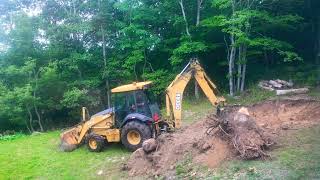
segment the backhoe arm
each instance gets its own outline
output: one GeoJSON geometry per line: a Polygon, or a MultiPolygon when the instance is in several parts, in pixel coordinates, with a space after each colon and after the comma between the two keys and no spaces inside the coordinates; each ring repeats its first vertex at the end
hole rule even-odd
{"type": "Polygon", "coordinates": [[[168,123],[171,128],[180,128],[181,126],[182,103],[183,95],[186,86],[193,76],[197,82],[210,102],[214,106],[218,106],[219,102],[224,101],[224,98],[219,98],[216,96],[217,90],[216,86],[214,84],[206,74],[203,68],[202,68],[197,60],[191,60],[179,75],[177,75],[173,82],[167,87],[166,94],[166,105],[167,115],[169,119],[168,123]]]}

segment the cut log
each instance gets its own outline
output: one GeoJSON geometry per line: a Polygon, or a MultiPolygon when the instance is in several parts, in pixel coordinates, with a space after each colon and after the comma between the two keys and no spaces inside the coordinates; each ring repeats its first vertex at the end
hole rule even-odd
{"type": "Polygon", "coordinates": [[[293,87],[293,83],[292,82],[288,82],[283,80],[278,79],[274,81],[276,81],[276,82],[288,87],[293,87]]]}
{"type": "Polygon", "coordinates": [[[301,94],[306,93],[310,90],[307,88],[300,88],[298,89],[294,89],[280,90],[276,90],[276,95],[280,95],[293,94],[301,94]]]}
{"type": "Polygon", "coordinates": [[[293,83],[291,82],[286,81],[278,79],[274,80],[262,81],[260,81],[258,85],[261,88],[266,90],[273,91],[277,89],[286,89],[291,88],[293,87],[293,83]]]}
{"type": "Polygon", "coordinates": [[[265,84],[264,82],[259,82],[258,86],[263,89],[270,91],[274,91],[275,90],[271,87],[267,85],[269,84],[265,84]]]}
{"type": "Polygon", "coordinates": [[[270,80],[269,83],[270,84],[274,87],[277,88],[282,88],[283,86],[283,85],[273,80],[270,80]]]}

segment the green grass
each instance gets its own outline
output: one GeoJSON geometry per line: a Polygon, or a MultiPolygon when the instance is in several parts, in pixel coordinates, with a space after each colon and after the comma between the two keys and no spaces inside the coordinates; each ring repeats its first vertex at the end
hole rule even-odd
{"type": "MultiPolygon", "coordinates": [[[[182,114],[183,124],[189,124],[204,117],[206,114],[211,113],[216,111],[208,100],[203,94],[202,96],[198,101],[197,99],[188,97],[184,98],[182,106],[183,112],[182,114]]],[[[226,94],[222,95],[226,98],[227,105],[237,104],[244,105],[249,105],[269,99],[276,96],[274,92],[263,90],[257,87],[253,87],[247,90],[246,91],[246,92],[241,95],[234,97],[230,97],[230,96],[226,94]]],[[[162,110],[163,112],[166,110],[162,110]]]]}
{"type": "Polygon", "coordinates": [[[249,105],[254,104],[271,98],[276,96],[275,92],[264,90],[256,86],[252,86],[252,87],[248,89],[243,93],[240,95],[233,97],[230,96],[226,94],[224,96],[226,99],[227,104],[232,104],[249,105]]]}
{"type": "Polygon", "coordinates": [[[309,93],[307,94],[314,98],[318,100],[320,100],[320,88],[311,88],[309,93]]]}
{"type": "Polygon", "coordinates": [[[215,109],[208,100],[203,97],[198,100],[192,99],[184,99],[182,106],[183,111],[182,114],[182,123],[183,125],[187,125],[198,120],[202,118],[207,114],[211,112],[215,112],[215,109]]]}
{"type": "Polygon", "coordinates": [[[36,136],[28,136],[22,137],[8,141],[0,141],[0,179],[93,179],[117,179],[126,177],[126,173],[120,171],[121,165],[128,157],[130,153],[121,146],[119,145],[113,145],[106,148],[102,153],[93,153],[88,151],[86,147],[82,147],[72,152],[62,152],[58,150],[59,136],[59,131],[41,134],[36,136]],[[97,173],[102,170],[102,175],[97,175],[97,173]]]}

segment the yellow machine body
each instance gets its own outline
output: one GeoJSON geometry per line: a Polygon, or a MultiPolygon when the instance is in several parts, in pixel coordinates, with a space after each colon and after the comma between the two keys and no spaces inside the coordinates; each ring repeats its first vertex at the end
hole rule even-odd
{"type": "Polygon", "coordinates": [[[174,80],[166,89],[166,110],[168,118],[168,123],[171,128],[181,128],[181,122],[182,106],[183,94],[186,86],[192,78],[193,76],[197,82],[210,102],[213,106],[217,106],[224,103],[225,99],[222,97],[217,97],[218,91],[215,85],[206,74],[204,70],[200,64],[197,60],[191,60],[187,65],[180,74],[177,75],[174,80]]]}
{"type": "Polygon", "coordinates": [[[143,82],[134,82],[130,84],[124,85],[111,89],[111,92],[114,93],[125,92],[139,90],[147,89],[152,83],[152,81],[147,81],[143,82]]]}
{"type": "Polygon", "coordinates": [[[87,110],[86,108],[82,108],[82,112],[83,120],[81,123],[74,127],[64,132],[60,135],[61,137],[61,141],[71,145],[76,145],[80,144],[85,137],[88,133],[88,132],[100,135],[105,138],[108,142],[120,142],[120,130],[115,128],[113,128],[114,124],[114,117],[113,113],[111,113],[103,115],[97,115],[93,116],[88,120],[86,120],[86,114],[87,110]]]}
{"type": "MultiPolygon", "coordinates": [[[[165,93],[166,99],[166,106],[167,118],[163,118],[155,123],[164,122],[168,124],[170,129],[180,128],[182,120],[181,113],[182,115],[182,106],[183,94],[186,86],[193,77],[196,80],[211,104],[216,107],[225,102],[225,98],[215,96],[218,92],[215,85],[206,74],[200,63],[196,60],[191,60],[180,74],[179,73],[167,88],[165,93]]],[[[113,112],[103,114],[99,113],[89,118],[88,112],[86,108],[82,108],[82,122],[74,127],[66,131],[61,134],[61,141],[69,145],[79,145],[89,133],[99,135],[109,142],[121,142],[120,129],[115,128],[115,116],[113,112]]],[[[111,90],[112,93],[117,93],[140,90],[147,89],[151,85],[152,81],[148,81],[144,82],[137,82],[117,87],[111,90]]],[[[140,138],[133,131],[127,135],[131,144],[135,144],[135,141],[139,142],[140,138]]],[[[156,132],[159,132],[159,126],[156,124],[156,132]]]]}

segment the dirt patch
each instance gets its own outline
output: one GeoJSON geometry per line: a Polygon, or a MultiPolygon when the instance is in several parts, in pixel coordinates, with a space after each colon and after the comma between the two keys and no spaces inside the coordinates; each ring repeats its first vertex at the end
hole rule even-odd
{"type": "MultiPolygon", "coordinates": [[[[158,146],[155,152],[147,154],[141,149],[133,153],[125,167],[131,176],[138,175],[162,175],[175,170],[176,162],[183,159],[187,155],[191,155],[194,163],[198,163],[209,167],[214,168],[226,160],[239,156],[239,154],[231,140],[227,137],[218,132],[217,128],[210,128],[215,125],[217,118],[211,114],[205,118],[181,129],[173,133],[164,134],[158,137],[158,146]]],[[[280,135],[285,134],[285,131],[311,126],[320,122],[320,102],[307,100],[274,100],[260,103],[247,107],[253,122],[261,132],[270,133],[275,140],[280,135]]],[[[240,107],[234,106],[226,107],[227,115],[237,112],[240,107]]],[[[263,137],[260,133],[247,135],[246,137],[263,137]]],[[[267,141],[260,142],[262,146],[267,141]]],[[[256,143],[260,143],[258,140],[256,143]]],[[[238,133],[243,134],[243,132],[238,133]]]]}
{"type": "Polygon", "coordinates": [[[249,109],[250,114],[254,117],[259,125],[270,132],[274,134],[281,133],[280,130],[284,130],[295,129],[305,127],[309,127],[320,122],[320,101],[304,100],[276,100],[274,101],[268,101],[250,106],[249,109]]]}

